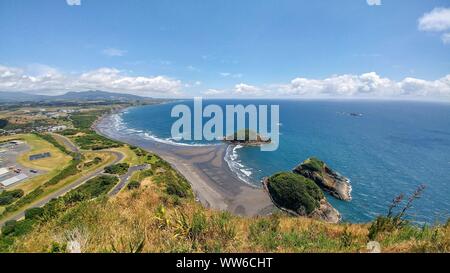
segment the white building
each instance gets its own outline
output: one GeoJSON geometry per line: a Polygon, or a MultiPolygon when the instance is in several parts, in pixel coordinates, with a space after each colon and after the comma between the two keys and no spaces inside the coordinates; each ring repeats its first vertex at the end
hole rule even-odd
{"type": "Polygon", "coordinates": [[[4,180],[0,182],[0,188],[8,187],[9,186],[16,183],[21,181],[27,178],[28,178],[28,176],[24,174],[19,174],[19,175],[12,177],[8,179],[4,180]]]}

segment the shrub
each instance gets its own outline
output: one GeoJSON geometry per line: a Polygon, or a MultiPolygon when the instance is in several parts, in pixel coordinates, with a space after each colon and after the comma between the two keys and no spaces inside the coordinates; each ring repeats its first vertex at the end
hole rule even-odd
{"type": "Polygon", "coordinates": [[[119,163],[117,164],[105,167],[105,173],[112,174],[122,175],[127,173],[129,168],[129,164],[127,163],[119,163]]]}
{"type": "Polygon", "coordinates": [[[203,234],[205,231],[207,227],[207,221],[206,217],[202,211],[196,211],[193,215],[193,216],[190,227],[189,234],[189,236],[193,241],[201,239],[203,234]]]}
{"type": "Polygon", "coordinates": [[[190,188],[178,180],[169,180],[165,182],[167,183],[166,187],[166,192],[170,195],[174,195],[180,197],[186,197],[190,194],[189,193],[190,188]]]}
{"type": "Polygon", "coordinates": [[[42,188],[43,187],[39,187],[34,190],[21,198],[16,202],[6,207],[4,212],[2,213],[4,214],[15,211],[21,207],[32,202],[38,197],[45,192],[44,191],[42,188]]]}
{"type": "Polygon", "coordinates": [[[17,221],[13,220],[9,221],[6,222],[2,228],[2,235],[5,236],[21,236],[26,234],[30,232],[34,223],[32,220],[26,219],[25,220],[17,221]]]}
{"type": "Polygon", "coordinates": [[[215,232],[222,242],[232,240],[235,238],[236,234],[236,228],[234,224],[233,226],[232,220],[232,216],[229,212],[225,211],[224,212],[220,212],[218,215],[213,217],[212,220],[212,227],[214,228],[214,232],[215,232]]]}
{"type": "Polygon", "coordinates": [[[321,189],[311,180],[304,177],[303,176],[288,172],[283,172],[274,175],[268,179],[268,189],[274,201],[280,206],[296,212],[301,215],[307,215],[314,211],[320,205],[320,200],[324,198],[324,195],[321,189]]]}
{"type": "Polygon", "coordinates": [[[15,189],[17,190],[7,191],[6,190],[0,193],[0,205],[3,206],[11,204],[24,195],[24,191],[20,189],[15,189]]]}
{"type": "Polygon", "coordinates": [[[17,221],[15,220],[12,220],[5,222],[2,228],[1,227],[2,235],[6,236],[12,234],[14,232],[17,221]]]}
{"type": "MultiPolygon", "coordinates": [[[[193,196],[189,182],[182,176],[177,172],[172,170],[171,167],[166,167],[163,172],[158,173],[154,179],[157,185],[164,185],[166,186],[165,190],[167,194],[180,197],[181,198],[185,198],[193,196]]],[[[160,162],[165,162],[161,160],[160,162]]]]}
{"type": "Polygon", "coordinates": [[[32,208],[25,211],[25,219],[35,219],[41,217],[44,213],[44,209],[42,208],[32,208]]]}
{"type": "Polygon", "coordinates": [[[52,242],[49,252],[52,253],[65,253],[67,246],[67,244],[66,243],[62,244],[57,242],[52,242]]]}
{"type": "Polygon", "coordinates": [[[81,131],[74,129],[66,129],[62,131],[61,130],[60,134],[66,136],[71,136],[75,135],[81,131]]]}
{"type": "Polygon", "coordinates": [[[79,196],[85,199],[91,199],[107,193],[113,188],[115,184],[117,184],[119,180],[117,177],[113,176],[106,175],[102,175],[94,178],[88,181],[76,189],[72,194],[75,194],[75,192],[78,192],[79,196]]]}
{"type": "Polygon", "coordinates": [[[90,161],[83,164],[84,169],[85,168],[89,168],[98,164],[102,162],[102,158],[98,157],[95,157],[94,159],[90,161]]]}
{"type": "Polygon", "coordinates": [[[368,237],[371,240],[375,240],[378,234],[385,232],[391,232],[395,230],[400,229],[404,227],[409,223],[407,219],[407,211],[411,208],[414,201],[420,197],[425,188],[425,185],[420,185],[412,194],[407,200],[403,207],[397,212],[395,212],[404,201],[404,194],[399,195],[393,199],[389,207],[388,212],[386,216],[380,216],[375,219],[369,228],[369,232],[368,237]]]}
{"type": "Polygon", "coordinates": [[[86,200],[86,196],[80,191],[75,190],[70,192],[64,196],[64,203],[65,205],[69,205],[80,202],[86,200]]]}
{"type": "Polygon", "coordinates": [[[138,189],[140,186],[140,182],[138,181],[132,180],[134,181],[129,182],[127,186],[127,187],[129,190],[138,189]]]}

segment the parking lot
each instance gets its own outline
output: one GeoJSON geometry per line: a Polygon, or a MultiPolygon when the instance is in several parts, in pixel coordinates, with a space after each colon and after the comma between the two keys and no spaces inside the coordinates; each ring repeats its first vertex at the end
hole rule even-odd
{"type": "Polygon", "coordinates": [[[31,177],[39,175],[45,172],[42,171],[28,168],[17,162],[17,158],[22,154],[29,151],[29,146],[25,142],[19,141],[11,141],[4,143],[0,144],[0,189],[7,189],[25,181],[31,177]]]}

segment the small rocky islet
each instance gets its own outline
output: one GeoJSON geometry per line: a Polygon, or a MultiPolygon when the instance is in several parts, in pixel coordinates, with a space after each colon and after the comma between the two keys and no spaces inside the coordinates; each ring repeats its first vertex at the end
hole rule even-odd
{"type": "Polygon", "coordinates": [[[253,146],[260,146],[264,144],[268,144],[272,143],[270,138],[266,138],[257,133],[256,132],[249,129],[242,129],[229,136],[223,137],[223,141],[227,143],[232,145],[253,146]]]}
{"type": "Polygon", "coordinates": [[[312,218],[332,223],[337,223],[341,221],[342,217],[338,210],[331,205],[326,198],[323,191],[327,192],[334,197],[346,201],[351,201],[351,189],[350,180],[329,168],[324,162],[316,158],[309,158],[300,164],[291,172],[280,172],[263,179],[263,184],[275,205],[282,210],[294,215],[312,218]]]}

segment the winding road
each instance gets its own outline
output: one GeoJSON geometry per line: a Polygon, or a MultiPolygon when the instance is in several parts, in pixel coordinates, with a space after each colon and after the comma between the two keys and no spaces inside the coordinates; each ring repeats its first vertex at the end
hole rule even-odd
{"type": "Polygon", "coordinates": [[[127,172],[126,174],[119,176],[120,181],[108,194],[108,196],[112,196],[115,195],[120,192],[122,188],[126,185],[129,179],[132,175],[134,172],[148,169],[150,166],[147,164],[142,164],[144,165],[139,165],[130,167],[127,172]]]}
{"type": "MultiPolygon", "coordinates": [[[[68,192],[74,189],[83,184],[89,180],[103,173],[105,167],[101,167],[81,177],[72,183],[68,184],[37,201],[17,212],[9,216],[4,219],[0,220],[0,226],[3,226],[4,223],[11,220],[18,220],[22,219],[25,215],[25,210],[32,208],[41,207],[43,206],[53,199],[57,198],[64,195],[68,192]]],[[[59,135],[53,134],[55,136],[60,139],[74,152],[78,152],[78,148],[67,138],[59,135]]],[[[118,163],[124,159],[125,155],[119,152],[113,151],[106,151],[113,154],[115,158],[109,165],[113,165],[118,163]]],[[[121,182],[119,184],[123,182],[121,178],[121,182]]]]}

